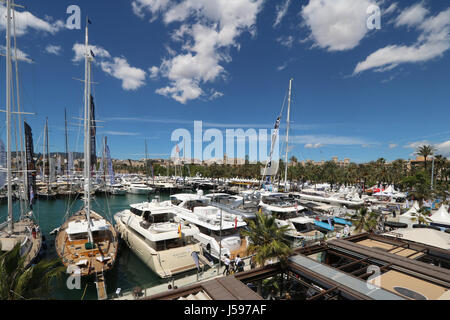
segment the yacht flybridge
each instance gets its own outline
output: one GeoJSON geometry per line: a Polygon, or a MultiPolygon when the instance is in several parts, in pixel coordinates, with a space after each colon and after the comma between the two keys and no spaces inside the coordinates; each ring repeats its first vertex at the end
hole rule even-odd
{"type": "Polygon", "coordinates": [[[200,190],[198,194],[178,194],[171,196],[170,202],[175,209],[177,216],[185,221],[195,225],[200,229],[201,234],[195,236],[196,239],[200,241],[203,247],[205,256],[212,260],[216,260],[224,257],[226,253],[232,258],[239,254],[243,258],[246,254],[248,241],[240,235],[240,230],[247,225],[241,216],[231,214],[227,212],[209,204],[209,200],[203,194],[200,190]]]}
{"type": "Polygon", "coordinates": [[[97,292],[99,300],[103,300],[107,299],[104,272],[109,271],[115,265],[118,248],[118,241],[116,232],[111,223],[106,220],[100,215],[91,209],[91,170],[94,162],[90,158],[96,154],[90,150],[95,150],[95,131],[91,128],[95,126],[93,98],[91,94],[91,63],[94,57],[92,51],[89,50],[88,33],[88,27],[86,24],[85,61],[85,110],[84,127],[85,131],[84,138],[84,206],[80,211],[68,218],[58,230],[55,241],[55,248],[64,265],[68,268],[68,272],[74,274],[78,274],[82,276],[95,276],[96,280],[97,292]]]}
{"type": "Polygon", "coordinates": [[[153,192],[154,190],[155,189],[148,186],[145,184],[131,184],[128,188],[128,193],[133,194],[146,195],[153,192]]]}
{"type": "Polygon", "coordinates": [[[197,268],[193,255],[195,252],[199,258],[199,267],[204,263],[209,263],[203,256],[201,247],[199,241],[195,239],[200,235],[199,229],[193,224],[178,219],[176,209],[168,203],[160,203],[155,200],[151,203],[147,202],[130,205],[130,209],[125,210],[118,213],[114,217],[116,224],[116,228],[122,238],[133,252],[152,270],[161,278],[168,278],[197,268]]]}

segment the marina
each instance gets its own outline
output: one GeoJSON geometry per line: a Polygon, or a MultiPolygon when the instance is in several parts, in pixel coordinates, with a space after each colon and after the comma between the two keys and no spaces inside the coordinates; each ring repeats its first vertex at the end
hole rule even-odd
{"type": "MultiPolygon", "coordinates": [[[[5,34],[0,56],[4,64],[0,94],[4,99],[4,123],[0,140],[0,300],[145,301],[271,301],[422,300],[450,300],[450,146],[448,124],[448,90],[435,85],[445,83],[439,76],[449,59],[444,54],[450,47],[450,8],[420,1],[413,6],[365,0],[306,0],[294,16],[290,0],[270,5],[261,0],[206,1],[136,0],[111,4],[111,17],[99,16],[101,0],[68,6],[63,19],[49,0],[25,6],[13,0],[0,1],[0,32],[5,34]],[[393,43],[370,54],[363,39],[370,29],[375,39],[381,12],[391,20],[385,24],[393,43]],[[410,47],[391,31],[418,32],[417,42],[410,47]],[[268,12],[276,12],[271,39],[260,23],[269,19],[268,12]],[[412,70],[412,63],[435,63],[412,70]],[[421,112],[440,115],[426,120],[421,112]],[[300,27],[302,38],[289,34],[300,27]],[[353,72],[347,68],[350,61],[356,62],[353,72]],[[143,37],[148,31],[152,41],[143,37]],[[240,46],[252,42],[257,46],[240,46]]],[[[184,314],[198,313],[193,304],[184,314]]]]}

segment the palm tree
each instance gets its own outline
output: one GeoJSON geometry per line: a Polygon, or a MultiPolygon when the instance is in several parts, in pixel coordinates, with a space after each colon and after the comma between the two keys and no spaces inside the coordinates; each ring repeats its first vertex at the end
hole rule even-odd
{"type": "Polygon", "coordinates": [[[424,158],[425,164],[425,171],[427,168],[427,159],[428,157],[433,155],[436,149],[433,146],[429,145],[424,145],[420,147],[419,147],[416,153],[417,155],[425,157],[424,158]]]}
{"type": "Polygon", "coordinates": [[[351,219],[351,220],[355,226],[355,231],[358,232],[366,231],[367,232],[372,232],[375,230],[378,223],[379,215],[373,212],[369,212],[368,208],[362,207],[358,212],[353,215],[350,215],[351,219]]]}
{"type": "Polygon", "coordinates": [[[35,265],[27,269],[24,266],[25,257],[21,257],[20,252],[20,244],[18,244],[10,251],[0,255],[0,300],[16,300],[39,299],[48,295],[52,281],[55,277],[60,279],[65,269],[57,259],[49,261],[42,261],[35,265]]]}
{"type": "MultiPolygon", "coordinates": [[[[275,221],[276,220],[274,216],[265,215],[262,213],[258,213],[255,220],[247,221],[248,225],[248,230],[243,230],[242,235],[249,238],[249,243],[247,251],[248,254],[254,254],[255,262],[260,266],[265,266],[268,261],[276,258],[279,262],[283,271],[287,266],[287,261],[293,252],[285,236],[289,226],[278,227],[275,221]]],[[[262,283],[258,281],[258,293],[262,295],[262,283]]]]}
{"type": "Polygon", "coordinates": [[[417,221],[421,226],[422,224],[429,225],[431,221],[431,219],[426,215],[429,213],[427,209],[426,208],[422,206],[418,212],[416,213],[418,214],[413,213],[412,215],[416,217],[412,218],[413,221],[417,221]]]}

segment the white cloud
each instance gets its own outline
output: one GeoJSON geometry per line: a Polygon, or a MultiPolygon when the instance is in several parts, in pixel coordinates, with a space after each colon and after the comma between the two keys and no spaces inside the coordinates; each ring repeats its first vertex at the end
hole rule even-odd
{"type": "Polygon", "coordinates": [[[135,136],[140,135],[137,133],[129,132],[111,131],[106,131],[102,132],[99,132],[99,134],[104,135],[121,136],[135,136]]]}
{"type": "Polygon", "coordinates": [[[309,37],[318,46],[329,51],[342,51],[352,49],[356,47],[368,32],[367,23],[368,16],[367,11],[370,5],[376,4],[376,0],[310,0],[308,4],[302,7],[301,14],[305,22],[311,33],[309,37]]]}
{"type": "Polygon", "coordinates": [[[62,48],[63,47],[56,45],[52,45],[50,44],[46,47],[45,51],[50,54],[59,55],[61,54],[62,48]]]}
{"type": "MultiPolygon", "coordinates": [[[[122,88],[125,90],[136,90],[145,84],[146,74],[145,70],[130,66],[125,57],[111,57],[111,54],[105,49],[99,46],[89,45],[89,49],[95,54],[95,63],[98,63],[104,72],[122,81],[122,88]]],[[[84,60],[85,56],[85,51],[86,45],[77,43],[73,47],[75,55],[72,61],[77,62],[84,60]]]]}
{"type": "Polygon", "coordinates": [[[395,12],[396,11],[398,7],[398,3],[394,3],[390,5],[387,9],[383,11],[383,15],[388,15],[395,12]]]}
{"type": "Polygon", "coordinates": [[[437,150],[436,153],[437,154],[439,154],[445,157],[450,157],[450,141],[448,141],[438,144],[435,146],[437,150]]]}
{"type": "Polygon", "coordinates": [[[299,136],[293,136],[292,139],[293,143],[299,144],[316,145],[324,146],[325,145],[365,145],[369,143],[360,138],[354,137],[333,136],[329,135],[301,135],[299,136]]]}
{"type": "Polygon", "coordinates": [[[122,88],[125,90],[136,90],[141,87],[145,84],[146,72],[141,69],[130,66],[125,58],[114,57],[113,62],[103,61],[100,63],[103,71],[118,79],[122,80],[122,88]]]}
{"type": "Polygon", "coordinates": [[[282,4],[277,5],[276,8],[277,13],[276,15],[276,19],[273,25],[273,27],[277,27],[282,21],[288,10],[291,0],[284,0],[286,1],[282,4]]]}
{"type": "MultiPolygon", "coordinates": [[[[73,45],[73,50],[75,53],[75,57],[71,60],[74,62],[79,62],[84,60],[85,58],[86,48],[85,44],[81,44],[77,43],[73,45]]],[[[89,50],[93,52],[96,58],[111,58],[111,56],[109,52],[103,48],[99,46],[91,45],[89,45],[89,50]]]]}
{"type": "Polygon", "coordinates": [[[145,18],[145,11],[152,13],[152,15],[154,15],[163,10],[167,8],[171,2],[171,0],[134,0],[132,3],[132,8],[134,13],[141,18],[145,18]]]}
{"type": "Polygon", "coordinates": [[[149,73],[150,73],[149,77],[152,79],[156,79],[158,76],[159,72],[159,68],[155,66],[154,66],[150,68],[149,69],[149,73]]]}
{"type": "Polygon", "coordinates": [[[392,149],[399,147],[398,146],[398,144],[389,144],[389,148],[392,149]]]}
{"type": "Polygon", "coordinates": [[[170,97],[179,102],[184,104],[191,100],[206,96],[210,91],[214,95],[214,91],[202,89],[206,85],[226,76],[226,72],[222,64],[231,62],[230,48],[240,48],[237,39],[242,33],[247,32],[254,35],[254,26],[256,22],[256,17],[260,10],[263,0],[188,0],[177,1],[135,0],[136,5],[141,9],[138,13],[151,12],[153,19],[161,15],[164,22],[168,25],[179,23],[178,27],[172,34],[172,40],[181,44],[181,52],[170,50],[169,57],[164,58],[160,66],[155,66],[151,68],[158,68],[160,76],[167,79],[170,83],[165,87],[157,89],[156,93],[170,97]]]}
{"type": "Polygon", "coordinates": [[[441,143],[430,143],[430,142],[425,140],[423,141],[419,141],[410,143],[407,145],[403,147],[413,149],[416,151],[419,147],[421,147],[425,145],[429,145],[433,146],[436,150],[434,154],[437,155],[441,155],[445,157],[450,157],[450,139],[449,141],[445,141],[441,143]]]}
{"type": "MultiPolygon", "coordinates": [[[[64,23],[59,20],[53,23],[47,21],[39,18],[27,11],[14,11],[15,23],[15,28],[16,36],[22,36],[28,33],[29,29],[33,29],[37,31],[41,31],[46,32],[52,34],[56,33],[65,27],[64,23]]],[[[0,6],[0,30],[6,30],[6,8],[2,3],[0,6]]]]}
{"type": "Polygon", "coordinates": [[[441,12],[435,16],[424,19],[416,28],[421,32],[416,43],[410,46],[402,45],[390,45],[380,49],[371,54],[363,61],[357,64],[354,71],[354,75],[370,69],[385,70],[391,70],[400,64],[409,63],[416,63],[425,62],[440,57],[450,49],[450,7],[446,10],[441,12]]]}
{"type": "Polygon", "coordinates": [[[323,145],[319,143],[315,144],[306,144],[304,147],[307,149],[317,149],[323,147],[323,145]]]}
{"type": "Polygon", "coordinates": [[[293,43],[294,41],[294,37],[292,36],[281,36],[283,37],[278,37],[276,40],[282,45],[288,48],[292,48],[293,43]]]}
{"type": "Polygon", "coordinates": [[[418,25],[422,23],[429,12],[429,10],[424,7],[422,3],[418,3],[402,11],[402,13],[397,17],[396,21],[395,26],[399,27],[400,26],[406,26],[410,27],[418,25]]]}
{"type": "MultiPolygon", "coordinates": [[[[17,57],[18,61],[26,62],[27,63],[32,64],[33,62],[33,61],[29,56],[28,54],[19,49],[14,50],[14,47],[12,50],[12,60],[15,60],[17,54],[17,57]]],[[[6,55],[6,48],[4,45],[0,45],[0,50],[1,50],[3,55],[6,55]]]]}

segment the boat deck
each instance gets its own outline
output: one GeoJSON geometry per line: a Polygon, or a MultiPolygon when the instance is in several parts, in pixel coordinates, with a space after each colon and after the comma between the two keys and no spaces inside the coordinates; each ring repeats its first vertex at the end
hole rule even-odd
{"type": "MultiPolygon", "coordinates": [[[[62,261],[65,266],[74,268],[78,268],[81,276],[98,275],[112,268],[116,258],[118,245],[116,232],[114,228],[110,225],[108,232],[101,236],[94,236],[94,242],[95,244],[92,249],[86,248],[86,244],[88,243],[88,239],[70,241],[66,232],[69,222],[82,221],[85,219],[85,215],[80,213],[73,216],[64,223],[57,235],[55,243],[56,250],[62,261]]],[[[101,216],[91,211],[91,219],[103,219],[101,216]]]]}
{"type": "Polygon", "coordinates": [[[24,219],[14,223],[14,227],[13,232],[11,235],[5,230],[0,232],[0,240],[2,251],[8,251],[12,250],[17,243],[23,243],[27,237],[31,242],[31,246],[29,251],[25,259],[24,264],[25,266],[29,266],[39,253],[41,248],[42,242],[42,236],[41,231],[37,232],[36,237],[33,237],[31,231],[33,227],[37,227],[33,220],[29,219],[24,219]]]}

